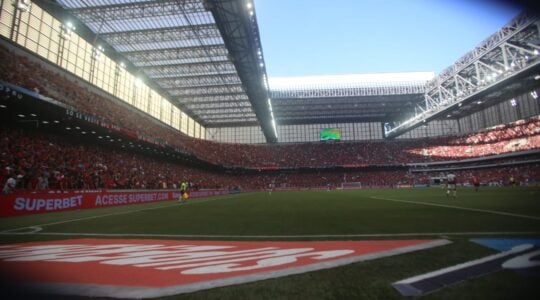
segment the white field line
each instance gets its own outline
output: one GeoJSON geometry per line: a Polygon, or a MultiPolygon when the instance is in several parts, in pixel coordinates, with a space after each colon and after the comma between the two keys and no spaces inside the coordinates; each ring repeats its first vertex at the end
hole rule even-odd
{"type": "Polygon", "coordinates": [[[497,211],[481,209],[471,208],[456,206],[441,204],[421,202],[416,201],[412,201],[393,199],[388,198],[374,197],[373,196],[369,198],[388,201],[404,203],[421,205],[439,207],[455,209],[469,211],[479,212],[499,215],[515,217],[536,220],[540,220],[540,217],[526,215],[497,211]]]}
{"type": "Polygon", "coordinates": [[[43,224],[31,225],[18,228],[5,230],[0,232],[0,234],[10,233],[30,228],[31,229],[36,227],[41,228],[45,226],[55,225],[81,221],[94,219],[112,216],[122,215],[140,212],[172,207],[190,205],[212,201],[221,200],[232,197],[233,196],[228,196],[209,199],[203,200],[194,200],[179,204],[174,200],[175,203],[161,206],[141,209],[125,211],[107,214],[92,216],[61,221],[43,224]]]}
{"type": "Polygon", "coordinates": [[[63,236],[86,236],[97,237],[101,236],[106,237],[147,237],[170,238],[204,238],[227,239],[288,239],[323,238],[360,238],[367,237],[371,238],[382,237],[403,237],[426,236],[435,236],[439,237],[456,236],[497,235],[539,235],[540,231],[510,231],[470,232],[437,232],[405,233],[387,233],[359,234],[326,234],[304,235],[208,235],[186,234],[168,234],[136,233],[87,233],[65,232],[37,232],[0,232],[0,235],[40,235],[63,236]]]}
{"type": "Polygon", "coordinates": [[[408,278],[396,282],[393,284],[409,284],[435,277],[440,275],[449,273],[457,270],[466,268],[474,265],[478,265],[484,263],[517,253],[522,252],[526,250],[532,249],[535,245],[525,244],[516,246],[509,250],[499,253],[474,260],[441,269],[427,273],[408,278]]]}

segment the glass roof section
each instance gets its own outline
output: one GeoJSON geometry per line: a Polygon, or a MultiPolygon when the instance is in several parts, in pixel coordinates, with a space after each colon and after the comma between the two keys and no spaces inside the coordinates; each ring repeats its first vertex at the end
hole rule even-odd
{"type": "Polygon", "coordinates": [[[230,59],[229,52],[211,11],[206,8],[204,0],[58,0],[61,6],[89,28],[100,39],[104,41],[125,58],[136,68],[138,73],[144,74],[163,90],[171,101],[203,125],[213,125],[248,122],[253,123],[254,113],[235,66],[230,59]],[[194,109],[189,107],[197,102],[207,104],[194,109]],[[226,100],[220,99],[227,96],[226,100]],[[237,107],[236,111],[230,110],[237,107]]]}
{"type": "Polygon", "coordinates": [[[268,79],[269,85],[272,90],[311,89],[322,89],[327,88],[331,89],[338,88],[361,87],[385,87],[408,86],[424,86],[427,82],[435,77],[435,72],[408,72],[404,73],[385,73],[363,74],[338,75],[316,76],[294,77],[276,77],[268,79]]]}
{"type": "Polygon", "coordinates": [[[358,120],[378,122],[395,118],[395,116],[414,112],[414,105],[423,100],[426,83],[435,76],[433,72],[411,72],[407,73],[388,73],[343,75],[273,78],[268,78],[276,119],[281,124],[297,124],[335,122],[357,122],[358,120]]]}

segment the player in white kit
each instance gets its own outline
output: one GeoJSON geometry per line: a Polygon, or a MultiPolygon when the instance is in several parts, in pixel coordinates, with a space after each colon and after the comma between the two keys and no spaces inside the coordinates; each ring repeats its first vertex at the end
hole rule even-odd
{"type": "Polygon", "coordinates": [[[448,199],[450,195],[452,193],[453,198],[455,199],[457,196],[456,177],[456,175],[452,173],[448,173],[446,177],[447,183],[446,182],[447,188],[446,195],[448,199]]]}

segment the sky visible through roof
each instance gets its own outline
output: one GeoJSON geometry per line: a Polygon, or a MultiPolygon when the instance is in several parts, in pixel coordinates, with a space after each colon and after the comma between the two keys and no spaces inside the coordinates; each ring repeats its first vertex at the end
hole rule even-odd
{"type": "Polygon", "coordinates": [[[334,75],[369,73],[430,71],[437,74],[450,65],[496,31],[521,12],[522,7],[499,1],[477,0],[254,0],[258,24],[261,37],[267,74],[271,77],[334,75]]]}

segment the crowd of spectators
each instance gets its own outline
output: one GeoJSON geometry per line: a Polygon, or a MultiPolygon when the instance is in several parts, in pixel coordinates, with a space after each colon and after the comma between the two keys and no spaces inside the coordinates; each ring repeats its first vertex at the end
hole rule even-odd
{"type": "MultiPolygon", "coordinates": [[[[226,177],[202,169],[169,163],[164,160],[153,158],[136,153],[115,150],[101,146],[73,142],[64,137],[18,129],[1,128],[0,133],[0,161],[2,168],[1,179],[4,184],[10,177],[17,180],[17,189],[36,191],[52,189],[120,189],[175,188],[181,181],[189,179],[193,186],[203,186],[207,188],[227,187],[226,177]]],[[[231,180],[230,185],[235,182],[231,180]]]]}
{"type": "Polygon", "coordinates": [[[484,131],[461,136],[452,136],[411,140],[373,141],[283,144],[267,145],[227,144],[192,138],[160,122],[119,100],[97,94],[88,89],[86,84],[72,76],[66,75],[35,61],[0,47],[0,79],[33,90],[62,102],[83,113],[94,117],[140,137],[151,137],[158,142],[169,145],[217,165],[234,166],[253,168],[286,168],[377,165],[396,165],[414,162],[426,162],[452,160],[491,155],[540,148],[540,121],[537,117],[505,125],[501,125],[484,131]]]}
{"type": "MultiPolygon", "coordinates": [[[[159,157],[154,157],[124,150],[116,150],[109,147],[72,141],[67,137],[41,132],[3,127],[0,130],[0,182],[4,183],[4,192],[19,191],[36,191],[82,189],[86,190],[103,189],[157,189],[178,188],[179,181],[188,180],[195,189],[227,189],[233,186],[238,186],[244,190],[257,190],[271,188],[314,188],[318,187],[339,188],[343,183],[352,182],[359,183],[363,187],[393,187],[404,185],[429,184],[432,178],[441,175],[437,172],[413,173],[403,170],[319,170],[255,171],[207,170],[169,161],[159,157]],[[16,185],[10,188],[15,181],[16,185]]],[[[456,172],[459,182],[466,184],[473,174],[480,178],[484,184],[498,183],[503,185],[512,173],[519,182],[526,183],[540,182],[540,169],[537,164],[529,165],[461,171],[456,172]]]]}
{"type": "MultiPolygon", "coordinates": [[[[151,137],[157,142],[171,146],[217,165],[256,169],[289,169],[278,171],[215,172],[173,163],[139,154],[73,142],[61,137],[21,130],[1,129],[1,163],[0,182],[6,183],[8,188],[15,182],[17,189],[30,190],[69,189],[128,188],[174,188],[177,183],[186,178],[196,186],[203,188],[226,188],[232,186],[240,186],[244,189],[259,189],[271,186],[282,187],[314,187],[327,186],[338,187],[344,182],[361,182],[362,186],[377,187],[429,183],[432,173],[421,174],[402,171],[299,171],[294,169],[342,166],[351,167],[362,167],[376,165],[401,165],[409,163],[457,160],[540,148],[540,119],[536,117],[461,136],[452,136],[409,140],[279,144],[269,145],[226,144],[191,138],[116,99],[93,92],[85,83],[40,62],[15,53],[0,46],[0,79],[34,91],[64,103],[78,111],[140,137],[151,137]]],[[[490,182],[504,182],[508,172],[516,173],[524,183],[530,180],[539,181],[537,168],[521,165],[518,170],[499,168],[457,172],[458,179],[464,181],[473,174],[490,182]]]]}
{"type": "Polygon", "coordinates": [[[540,133],[540,119],[536,118],[533,118],[529,120],[520,120],[510,124],[502,124],[459,138],[454,139],[453,144],[468,145],[473,145],[490,143],[537,135],[540,133]]]}
{"type": "Polygon", "coordinates": [[[384,141],[380,140],[349,142],[320,142],[265,145],[232,144],[203,141],[196,142],[203,147],[197,149],[204,159],[219,165],[247,167],[268,167],[283,168],[349,166],[382,165],[396,165],[417,162],[426,162],[454,160],[516,152],[540,148],[540,119],[535,117],[528,120],[524,120],[477,133],[473,133],[463,136],[454,136],[435,138],[384,141]]]}
{"type": "Polygon", "coordinates": [[[430,139],[428,143],[424,143],[421,147],[409,150],[414,154],[419,155],[435,160],[444,160],[461,159],[501,154],[506,153],[536,149],[540,148],[540,119],[537,117],[533,117],[527,120],[521,120],[508,124],[499,125],[495,127],[461,136],[454,136],[430,139]]]}

